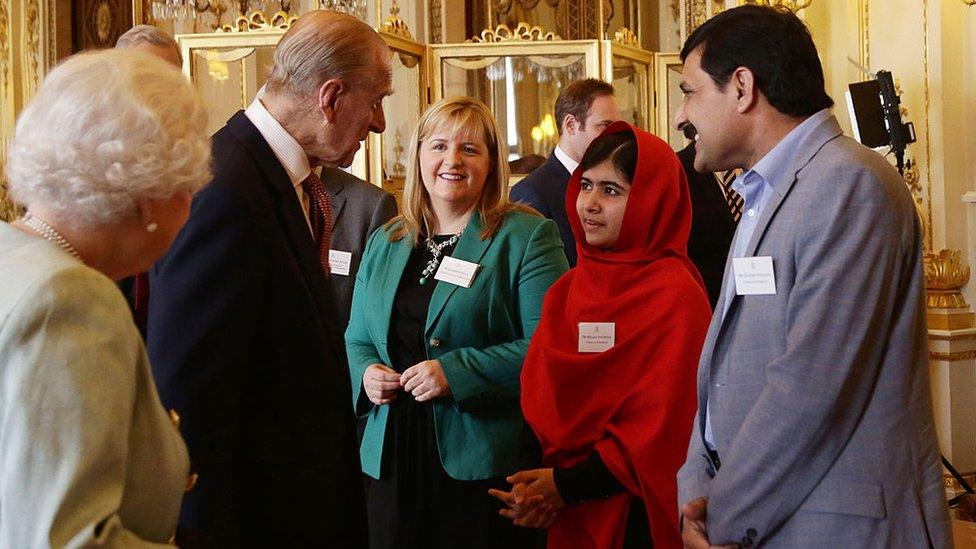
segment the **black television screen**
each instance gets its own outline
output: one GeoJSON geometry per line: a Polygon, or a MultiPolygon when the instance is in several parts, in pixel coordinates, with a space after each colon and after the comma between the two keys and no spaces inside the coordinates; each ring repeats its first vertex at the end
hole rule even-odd
{"type": "Polygon", "coordinates": [[[859,141],[866,146],[873,148],[890,145],[891,140],[885,122],[880,95],[880,88],[877,80],[850,84],[848,97],[855,133],[859,141]]]}

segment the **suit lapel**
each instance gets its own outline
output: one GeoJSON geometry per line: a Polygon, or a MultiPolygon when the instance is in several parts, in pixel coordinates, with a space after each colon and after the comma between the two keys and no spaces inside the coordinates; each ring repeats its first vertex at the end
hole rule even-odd
{"type": "MultiPolygon", "coordinates": [[[[457,259],[479,264],[484,256],[494,237],[483,240],[480,237],[483,226],[479,212],[474,211],[468,225],[463,232],[454,251],[451,256],[457,259]]],[[[445,282],[438,282],[434,291],[429,305],[425,330],[429,332],[431,328],[437,321],[447,303],[460,286],[445,282]]],[[[483,274],[479,273],[475,279],[483,274]]]]}
{"type": "MultiPolygon", "coordinates": [[[[381,278],[381,284],[378,290],[379,303],[382,309],[376,313],[380,328],[377,333],[386,336],[389,332],[394,300],[400,283],[414,246],[412,237],[408,235],[395,242],[390,243],[390,252],[386,259],[386,263],[382,267],[383,276],[381,278]]],[[[384,359],[389,363],[390,357],[385,355],[384,359]]],[[[387,347],[383,345],[383,351],[387,353],[387,347]]]]}
{"type": "MultiPolygon", "coordinates": [[[[751,257],[755,254],[769,225],[796,181],[798,172],[810,162],[826,143],[840,135],[842,131],[835,118],[831,116],[815,128],[800,144],[798,148],[800,152],[794,158],[788,169],[774,176],[780,178],[774,184],[776,192],[764,208],[745,250],[745,257],[751,257]]],[[[741,296],[732,295],[730,305],[723,315],[717,313],[713,316],[702,352],[699,371],[699,397],[700,409],[704,410],[703,404],[707,401],[708,390],[714,365],[713,361],[716,346],[727,324],[727,320],[738,306],[741,296]]],[[[728,292],[735,292],[734,278],[731,273],[732,255],[731,249],[725,265],[722,288],[716,307],[720,311],[727,298],[728,292]]],[[[703,412],[699,417],[701,432],[704,436],[705,430],[705,417],[703,412]]]]}
{"type": "Polygon", "coordinates": [[[330,197],[332,212],[332,221],[333,227],[337,226],[347,198],[343,192],[344,188],[344,184],[342,178],[334,175],[335,168],[323,168],[320,178],[324,183],[326,190],[330,197]]]}
{"type": "Polygon", "coordinates": [[[831,116],[813,129],[799,144],[798,151],[789,167],[780,174],[773,176],[778,180],[774,182],[775,193],[768,203],[759,219],[745,251],[745,257],[750,257],[754,255],[771,220],[797,180],[797,173],[810,162],[826,143],[840,135],[842,131],[835,118],[831,116]]]}
{"type": "Polygon", "coordinates": [[[240,110],[228,123],[235,135],[256,160],[264,174],[276,203],[276,214],[302,273],[304,279],[314,299],[315,306],[324,325],[329,326],[331,320],[327,305],[333,300],[320,262],[317,248],[314,242],[296,192],[286,172],[261,134],[245,115],[240,110]]]}

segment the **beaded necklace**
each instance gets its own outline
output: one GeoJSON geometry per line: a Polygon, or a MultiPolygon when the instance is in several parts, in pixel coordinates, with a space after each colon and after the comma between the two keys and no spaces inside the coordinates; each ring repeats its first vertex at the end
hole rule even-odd
{"type": "Polygon", "coordinates": [[[463,228],[448,239],[440,243],[435,243],[432,237],[426,237],[426,246],[432,255],[421,275],[419,282],[422,285],[426,284],[429,276],[435,273],[441,261],[443,250],[457,243],[464,229],[463,228]]]}
{"type": "Polygon", "coordinates": [[[30,228],[45,239],[57,245],[65,251],[77,259],[81,259],[80,255],[71,243],[61,234],[41,219],[27,212],[22,220],[26,226],[30,228]]]}

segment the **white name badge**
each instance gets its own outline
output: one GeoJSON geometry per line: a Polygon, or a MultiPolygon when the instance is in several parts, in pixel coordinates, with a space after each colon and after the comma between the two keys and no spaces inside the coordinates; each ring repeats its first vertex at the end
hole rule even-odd
{"type": "Polygon", "coordinates": [[[775,295],[776,291],[774,271],[772,258],[768,256],[755,257],[733,258],[733,266],[736,295],[775,295]]]}
{"type": "Polygon", "coordinates": [[[444,256],[434,277],[435,280],[442,281],[457,285],[468,289],[481,266],[478,264],[454,258],[449,256],[444,256]]]}
{"type": "Polygon", "coordinates": [[[330,273],[336,275],[349,276],[350,272],[352,256],[351,252],[329,249],[329,259],[330,273]]]}
{"type": "Polygon", "coordinates": [[[598,323],[580,322],[578,325],[579,331],[578,352],[603,352],[612,348],[615,343],[615,323],[611,322],[607,323],[598,323]]]}

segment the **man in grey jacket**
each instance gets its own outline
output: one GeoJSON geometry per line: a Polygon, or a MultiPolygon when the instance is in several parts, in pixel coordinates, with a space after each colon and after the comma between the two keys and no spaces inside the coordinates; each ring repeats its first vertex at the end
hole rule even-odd
{"type": "Polygon", "coordinates": [[[697,127],[695,167],[697,171],[745,170],[732,186],[744,197],[743,214],[733,241],[721,291],[699,364],[699,409],[686,463],[678,475],[685,547],[734,544],[744,547],[946,547],[952,545],[942,483],[928,377],[921,232],[912,198],[896,172],[881,156],[845,136],[832,114],[816,49],[805,25],[791,12],[747,5],[723,12],[694,31],[682,49],[684,99],[675,123],[697,127]]]}
{"type": "Polygon", "coordinates": [[[344,330],[349,321],[352,295],[359,266],[365,246],[372,233],[397,214],[397,205],[393,195],[340,169],[324,167],[320,176],[331,199],[333,223],[330,256],[333,267],[330,274],[335,295],[337,311],[340,316],[340,325],[344,330]]]}

